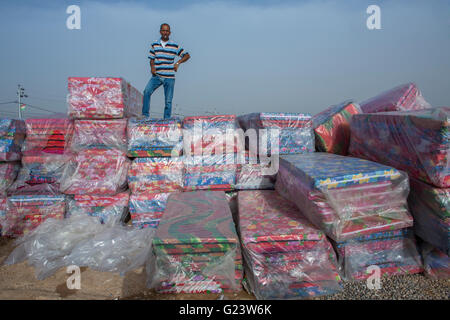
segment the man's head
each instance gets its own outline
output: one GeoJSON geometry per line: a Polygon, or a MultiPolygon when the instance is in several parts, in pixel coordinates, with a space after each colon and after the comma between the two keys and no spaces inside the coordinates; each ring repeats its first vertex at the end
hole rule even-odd
{"type": "Polygon", "coordinates": [[[169,39],[170,33],[171,35],[170,28],[169,24],[165,23],[162,23],[164,24],[161,24],[160,29],[161,39],[164,41],[168,41],[169,39]]]}

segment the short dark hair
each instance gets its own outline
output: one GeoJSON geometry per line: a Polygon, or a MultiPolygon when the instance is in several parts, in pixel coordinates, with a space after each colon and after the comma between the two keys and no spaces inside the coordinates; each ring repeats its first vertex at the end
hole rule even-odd
{"type": "Polygon", "coordinates": [[[162,23],[160,26],[160,31],[164,25],[168,26],[170,30],[170,25],[167,23],[162,23]]]}

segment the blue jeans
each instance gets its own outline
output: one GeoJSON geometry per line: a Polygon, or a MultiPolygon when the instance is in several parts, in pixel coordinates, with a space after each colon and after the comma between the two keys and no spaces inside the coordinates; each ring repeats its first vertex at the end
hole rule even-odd
{"type": "Polygon", "coordinates": [[[173,94],[174,88],[175,79],[164,78],[157,76],[152,76],[145,88],[144,93],[142,112],[143,116],[149,117],[150,102],[152,93],[163,84],[164,90],[165,100],[164,119],[170,118],[171,114],[173,94]]]}

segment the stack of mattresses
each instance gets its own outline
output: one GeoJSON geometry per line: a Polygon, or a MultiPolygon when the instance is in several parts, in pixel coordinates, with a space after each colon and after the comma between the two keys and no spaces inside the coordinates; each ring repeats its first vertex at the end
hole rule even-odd
{"type": "Polygon", "coordinates": [[[341,290],[341,283],[335,253],[325,234],[314,227],[303,217],[294,204],[284,199],[274,191],[264,190],[260,191],[242,191],[238,192],[239,229],[242,242],[242,250],[245,262],[245,272],[250,289],[255,295],[257,299],[296,299],[331,294],[341,290]]]}
{"type": "Polygon", "coordinates": [[[270,158],[266,157],[250,156],[247,150],[243,156],[242,161],[238,161],[236,176],[236,190],[269,189],[274,189],[275,178],[276,174],[275,168],[271,167],[270,158]]]}
{"type": "Polygon", "coordinates": [[[70,118],[79,119],[113,119],[130,117],[140,115],[142,108],[143,95],[122,78],[98,77],[68,77],[68,89],[69,93],[68,100],[68,110],[70,118]]]}
{"type": "Polygon", "coordinates": [[[352,101],[348,101],[332,106],[316,115],[312,118],[315,136],[315,145],[317,151],[333,153],[343,155],[347,155],[350,141],[350,120],[353,115],[361,113],[360,106],[352,101]]]}
{"type": "MultiPolygon", "coordinates": [[[[241,128],[245,130],[254,129],[258,139],[258,154],[290,154],[314,152],[315,148],[314,143],[314,135],[312,125],[312,118],[310,114],[294,113],[280,113],[267,112],[263,113],[252,113],[238,117],[241,128]],[[266,129],[266,131],[259,131],[262,129],[266,129]]],[[[247,149],[251,150],[251,145],[252,141],[248,142],[247,149]]]]}
{"type": "Polygon", "coordinates": [[[218,293],[240,290],[240,285],[243,274],[239,240],[237,236],[229,206],[224,192],[197,191],[190,193],[174,193],[170,195],[164,215],[155,234],[152,245],[152,256],[148,265],[149,281],[149,287],[161,293],[218,293]]]}
{"type": "Polygon", "coordinates": [[[236,175],[238,167],[236,161],[235,154],[230,153],[228,154],[218,154],[206,156],[185,156],[183,160],[185,168],[184,181],[184,191],[205,190],[217,190],[230,191],[235,188],[236,180],[236,175]]]}
{"type": "Polygon", "coordinates": [[[165,210],[168,198],[171,193],[157,193],[145,192],[143,193],[131,194],[129,204],[129,210],[133,227],[140,229],[148,227],[157,228],[165,210]]]}
{"type": "Polygon", "coordinates": [[[403,84],[386,91],[374,97],[360,103],[361,108],[364,113],[373,113],[391,111],[418,110],[432,107],[426,102],[417,86],[413,83],[406,83],[408,84],[403,84]]]}
{"type": "Polygon", "coordinates": [[[125,191],[127,186],[127,177],[130,161],[124,152],[116,149],[86,149],[76,154],[65,167],[61,181],[60,190],[66,194],[80,194],[103,195],[113,195],[119,192],[125,191]]]}
{"type": "Polygon", "coordinates": [[[69,202],[68,215],[83,213],[91,216],[98,217],[101,223],[114,224],[119,223],[124,220],[128,212],[129,198],[129,192],[123,192],[112,195],[75,195],[73,199],[69,202]]]}
{"type": "Polygon", "coordinates": [[[0,121],[0,161],[16,161],[20,160],[22,155],[21,152],[22,145],[25,138],[26,131],[25,124],[23,120],[8,119],[2,118],[0,121]]]}
{"type": "Polygon", "coordinates": [[[16,161],[14,162],[0,162],[0,194],[6,193],[6,192],[11,185],[12,185],[15,180],[20,169],[20,162],[16,161]]]}
{"type": "Polygon", "coordinates": [[[0,192],[0,236],[4,235],[3,234],[3,226],[2,226],[5,222],[7,210],[7,198],[6,194],[1,194],[0,192]]]}
{"type": "Polygon", "coordinates": [[[385,276],[410,274],[419,273],[423,271],[421,259],[416,244],[413,232],[409,227],[404,229],[374,233],[344,241],[332,242],[336,249],[343,273],[348,280],[359,280],[366,279],[374,272],[368,267],[375,266],[380,267],[380,275],[385,276]]]}
{"type": "Polygon", "coordinates": [[[275,187],[279,193],[296,204],[308,219],[331,238],[337,241],[341,241],[372,233],[411,227],[414,221],[408,211],[407,200],[409,185],[407,175],[395,169],[366,160],[326,153],[318,153],[282,156],[280,160],[280,166],[275,187]]]}
{"type": "Polygon", "coordinates": [[[414,218],[414,231],[419,237],[450,256],[450,188],[437,188],[413,178],[410,179],[411,187],[410,195],[408,199],[411,212],[414,218]]]}
{"type": "Polygon", "coordinates": [[[128,122],[127,134],[128,138],[128,151],[127,153],[129,157],[162,157],[179,156],[182,152],[182,147],[183,136],[181,126],[182,124],[180,119],[173,118],[169,119],[142,119],[130,118],[128,122]]]}
{"type": "Polygon", "coordinates": [[[132,193],[140,193],[144,192],[155,193],[163,193],[183,190],[184,170],[184,165],[182,157],[164,158],[150,157],[148,158],[137,158],[133,160],[128,175],[128,184],[132,193]]]}
{"type": "Polygon", "coordinates": [[[430,278],[435,279],[450,279],[450,256],[444,252],[434,247],[430,243],[423,242],[421,246],[421,252],[423,260],[424,266],[425,275],[430,278]]]}
{"type": "Polygon", "coordinates": [[[442,107],[417,111],[401,112],[391,112],[372,114],[365,114],[353,115],[351,123],[351,142],[349,151],[351,155],[385,164],[408,172],[411,176],[441,188],[450,187],[450,173],[449,166],[450,152],[449,143],[450,107],[442,107]]]}
{"type": "Polygon", "coordinates": [[[71,149],[75,151],[92,148],[97,148],[116,149],[126,151],[127,138],[126,134],[127,128],[127,119],[109,119],[107,120],[74,120],[74,134],[71,149]]]}

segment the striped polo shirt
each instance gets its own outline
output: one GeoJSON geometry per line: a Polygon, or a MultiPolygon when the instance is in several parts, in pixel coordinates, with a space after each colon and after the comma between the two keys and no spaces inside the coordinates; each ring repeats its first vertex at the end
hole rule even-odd
{"type": "Polygon", "coordinates": [[[187,52],[179,45],[175,42],[169,39],[164,48],[161,43],[161,39],[153,42],[150,49],[148,59],[154,60],[154,64],[156,69],[156,74],[161,77],[168,78],[175,78],[174,63],[175,56],[183,57],[187,52]]]}

